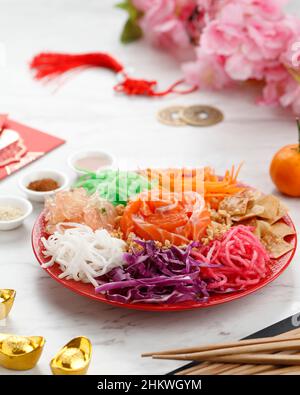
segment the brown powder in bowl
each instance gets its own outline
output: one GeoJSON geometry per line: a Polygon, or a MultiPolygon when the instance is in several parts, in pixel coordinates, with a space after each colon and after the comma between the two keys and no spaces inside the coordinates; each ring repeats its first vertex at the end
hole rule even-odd
{"type": "Polygon", "coordinates": [[[29,183],[27,187],[30,190],[40,192],[46,192],[53,191],[59,188],[59,184],[54,179],[48,178],[44,178],[46,179],[42,179],[34,181],[29,183]]]}

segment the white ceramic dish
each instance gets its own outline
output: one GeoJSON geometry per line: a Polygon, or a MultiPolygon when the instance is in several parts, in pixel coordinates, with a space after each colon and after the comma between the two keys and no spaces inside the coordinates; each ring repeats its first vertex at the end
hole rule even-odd
{"type": "Polygon", "coordinates": [[[45,198],[53,195],[57,192],[68,188],[69,184],[69,180],[67,176],[63,173],[59,171],[55,170],[41,169],[43,170],[35,170],[31,172],[24,175],[19,181],[19,187],[26,195],[30,200],[38,202],[44,202],[45,198]],[[34,191],[27,188],[30,182],[31,182],[46,178],[50,178],[54,180],[59,184],[59,188],[53,191],[43,192],[34,191]]]}
{"type": "Polygon", "coordinates": [[[102,166],[99,170],[112,168],[115,164],[115,160],[114,156],[104,151],[98,150],[82,150],[74,153],[69,156],[68,160],[68,164],[70,168],[80,176],[86,173],[85,172],[85,171],[80,169],[76,167],[76,163],[78,160],[90,157],[98,157],[103,160],[103,159],[107,161],[107,165],[102,166]]]}
{"type": "Polygon", "coordinates": [[[31,203],[27,200],[21,197],[16,196],[4,195],[0,195],[0,206],[11,206],[20,209],[24,214],[20,217],[13,220],[7,221],[1,221],[0,219],[0,229],[1,231],[10,230],[14,229],[20,226],[28,216],[32,213],[32,208],[33,210],[31,203]]]}

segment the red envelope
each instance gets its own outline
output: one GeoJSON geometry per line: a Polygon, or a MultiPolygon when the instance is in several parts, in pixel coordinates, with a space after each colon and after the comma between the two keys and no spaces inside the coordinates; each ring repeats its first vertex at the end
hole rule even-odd
{"type": "Polygon", "coordinates": [[[0,114],[0,180],[20,169],[43,156],[52,150],[65,143],[65,141],[45,133],[8,119],[7,114],[0,114]]]}

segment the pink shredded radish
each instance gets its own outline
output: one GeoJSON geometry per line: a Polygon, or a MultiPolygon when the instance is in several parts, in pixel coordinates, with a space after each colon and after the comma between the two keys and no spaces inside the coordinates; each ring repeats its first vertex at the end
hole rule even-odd
{"type": "Polygon", "coordinates": [[[201,273],[202,279],[208,283],[207,289],[212,292],[218,292],[222,293],[240,290],[256,284],[268,274],[270,270],[269,265],[270,261],[270,257],[258,238],[252,233],[253,228],[241,225],[232,227],[220,240],[213,240],[210,244],[197,247],[192,253],[193,257],[202,262],[219,265],[215,268],[202,268],[201,273]]]}

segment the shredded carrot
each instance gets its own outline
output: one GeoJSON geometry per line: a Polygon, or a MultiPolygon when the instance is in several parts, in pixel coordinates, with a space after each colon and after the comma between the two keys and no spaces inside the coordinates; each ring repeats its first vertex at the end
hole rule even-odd
{"type": "Polygon", "coordinates": [[[244,187],[238,184],[238,180],[237,179],[242,166],[241,163],[235,171],[235,165],[229,170],[226,171],[224,177],[220,177],[216,175],[213,169],[209,168],[204,179],[204,195],[206,202],[210,204],[214,208],[218,207],[219,202],[227,196],[230,196],[238,193],[244,190],[244,187]]]}
{"type": "Polygon", "coordinates": [[[177,169],[173,168],[165,169],[147,169],[141,172],[150,180],[157,180],[160,189],[172,192],[179,192],[190,191],[197,192],[204,195],[205,201],[210,204],[213,208],[217,207],[219,203],[224,197],[236,194],[244,190],[237,180],[242,164],[240,164],[235,171],[235,166],[232,166],[231,169],[226,171],[223,177],[218,176],[211,167],[207,167],[200,169],[177,169]]]}

